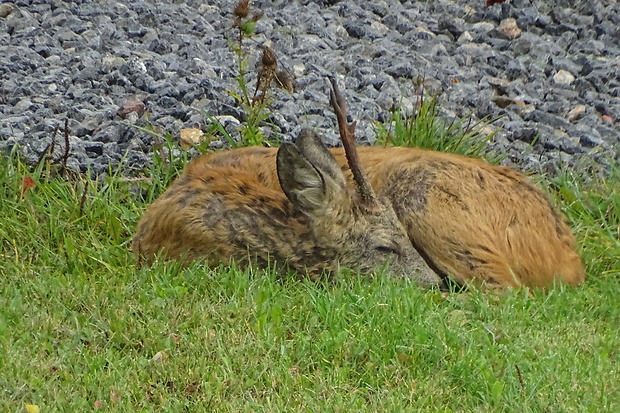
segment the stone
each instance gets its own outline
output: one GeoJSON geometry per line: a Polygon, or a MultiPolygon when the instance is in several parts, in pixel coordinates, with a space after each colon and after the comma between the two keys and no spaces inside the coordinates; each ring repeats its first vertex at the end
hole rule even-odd
{"type": "Polygon", "coordinates": [[[498,25],[497,30],[505,35],[509,39],[513,40],[517,38],[521,35],[522,30],[518,27],[517,22],[514,18],[509,18],[501,21],[499,27],[498,25]]]}
{"type": "Polygon", "coordinates": [[[553,77],[553,79],[555,83],[567,85],[572,83],[575,81],[575,77],[569,72],[565,70],[559,70],[553,77]]]}
{"type": "Polygon", "coordinates": [[[582,104],[575,106],[574,108],[570,110],[566,117],[569,122],[574,122],[580,118],[585,112],[586,110],[586,106],[582,104]]]}

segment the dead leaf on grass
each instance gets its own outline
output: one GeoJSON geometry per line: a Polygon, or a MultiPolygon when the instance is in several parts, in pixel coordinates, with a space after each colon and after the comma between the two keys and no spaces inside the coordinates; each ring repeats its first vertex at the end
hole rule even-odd
{"type": "Polygon", "coordinates": [[[20,194],[22,199],[26,199],[27,197],[28,191],[36,186],[36,183],[32,177],[28,175],[26,175],[23,179],[21,183],[21,194],[20,194]]]}
{"type": "Polygon", "coordinates": [[[165,361],[168,357],[167,353],[163,350],[158,352],[152,357],[151,362],[161,362],[165,361]]]}
{"type": "Polygon", "coordinates": [[[180,135],[181,147],[184,149],[188,149],[195,146],[199,145],[205,140],[205,135],[201,129],[195,128],[180,129],[180,135]]]}

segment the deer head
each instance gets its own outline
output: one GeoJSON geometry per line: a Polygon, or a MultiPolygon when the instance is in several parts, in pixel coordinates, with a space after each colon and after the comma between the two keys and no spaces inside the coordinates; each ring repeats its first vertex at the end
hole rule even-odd
{"type": "Polygon", "coordinates": [[[330,100],[336,114],[341,138],[355,183],[355,188],[349,188],[341,167],[316,134],[309,130],[302,130],[295,143],[284,143],[277,153],[277,172],[283,192],[296,209],[308,217],[312,240],[316,244],[315,251],[321,250],[321,255],[326,258],[331,255],[334,264],[322,263],[327,268],[335,266],[349,267],[366,273],[387,266],[389,272],[395,275],[414,279],[421,285],[428,286],[441,284],[441,280],[428,266],[413,246],[388,200],[377,198],[362,169],[355,144],[355,123],[347,124],[346,103],[333,78],[330,100]]]}

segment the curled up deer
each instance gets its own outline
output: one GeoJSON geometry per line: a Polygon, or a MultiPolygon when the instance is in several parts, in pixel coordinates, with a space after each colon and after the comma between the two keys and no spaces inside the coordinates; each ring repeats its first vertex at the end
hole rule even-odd
{"type": "Polygon", "coordinates": [[[181,176],[148,209],[139,223],[133,242],[133,251],[140,261],[150,263],[157,254],[186,262],[204,258],[210,267],[233,262],[239,265],[275,266],[315,278],[323,272],[333,273],[344,267],[367,273],[382,269],[395,276],[411,278],[423,287],[441,286],[446,276],[459,283],[474,282],[490,287],[548,287],[559,281],[575,285],[585,280],[585,269],[575,249],[575,240],[561,213],[553,208],[543,193],[516,170],[461,156],[413,148],[355,147],[355,123],[347,125],[345,100],[333,79],[330,100],[336,114],[343,148],[328,149],[314,132],[303,129],[295,143],[284,143],[280,148],[248,147],[204,155],[191,162],[181,176]]]}

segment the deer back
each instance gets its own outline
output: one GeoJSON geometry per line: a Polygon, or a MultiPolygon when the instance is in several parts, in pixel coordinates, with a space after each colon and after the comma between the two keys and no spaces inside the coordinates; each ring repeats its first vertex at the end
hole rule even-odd
{"type": "MultiPolygon", "coordinates": [[[[389,198],[399,219],[404,226],[411,240],[440,274],[447,275],[461,283],[468,281],[483,282],[488,286],[517,286],[548,287],[558,280],[573,285],[580,284],[585,278],[584,266],[576,250],[575,239],[562,214],[553,207],[543,192],[535,186],[522,174],[508,167],[492,165],[482,160],[456,155],[411,148],[358,148],[370,180],[378,195],[389,198]]],[[[335,150],[334,155],[346,169],[341,151],[335,150]]]]}

